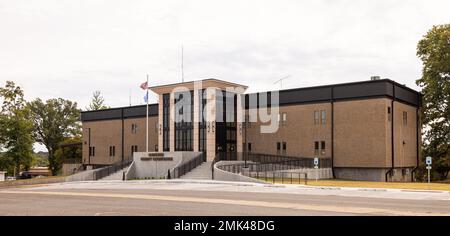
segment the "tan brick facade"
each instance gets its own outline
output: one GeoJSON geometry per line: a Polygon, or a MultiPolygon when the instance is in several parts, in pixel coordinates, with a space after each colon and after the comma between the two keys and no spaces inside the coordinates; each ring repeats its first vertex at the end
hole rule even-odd
{"type": "MultiPolygon", "coordinates": [[[[83,122],[83,164],[88,165],[107,165],[118,162],[122,160],[122,120],[109,120],[105,121],[101,121],[83,122]],[[90,162],[89,159],[89,142],[91,147],[95,147],[95,155],[90,157],[90,162]],[[115,147],[115,156],[110,156],[110,147],[115,147]],[[89,139],[89,129],[91,134],[89,139]]],[[[139,152],[145,152],[145,144],[146,118],[135,118],[133,119],[124,119],[124,135],[123,156],[124,160],[130,160],[132,157],[132,146],[137,146],[139,152]],[[132,124],[137,125],[136,134],[132,130],[132,124]]],[[[158,143],[158,132],[157,127],[158,121],[158,117],[149,117],[149,150],[154,152],[157,147],[158,143]]]]}
{"type": "MultiPolygon", "coordinates": [[[[419,149],[420,131],[417,117],[420,106],[420,94],[392,81],[381,81],[334,85],[310,88],[311,92],[304,89],[280,91],[280,101],[277,132],[271,133],[261,133],[261,127],[267,125],[258,119],[247,127],[239,122],[236,126],[236,148],[238,153],[243,151],[251,145],[251,153],[272,154],[311,158],[317,157],[331,158],[336,178],[345,178],[382,181],[388,178],[389,173],[392,180],[408,180],[417,165],[419,149]],[[399,98],[392,101],[397,92],[399,98]]],[[[145,116],[144,107],[138,107],[139,115],[130,107],[101,111],[83,119],[83,164],[88,165],[106,165],[132,158],[132,146],[137,146],[137,152],[145,152],[145,116]],[[89,142],[91,147],[95,147],[95,154],[89,158],[89,142]],[[115,155],[110,156],[110,147],[115,147],[115,155]],[[122,115],[117,110],[121,109],[122,115]],[[137,127],[134,131],[131,127],[137,127]]],[[[155,91],[160,92],[159,97],[160,104],[153,104],[149,121],[149,151],[162,151],[163,134],[161,129],[162,117],[162,93],[170,92],[170,86],[155,87],[155,91]]],[[[206,154],[209,161],[213,160],[216,154],[216,128],[214,115],[216,108],[216,92],[221,90],[212,89],[207,97],[211,120],[207,121],[206,142],[206,154]]],[[[193,139],[193,151],[199,151],[199,125],[194,122],[193,139]]],[[[170,122],[170,151],[174,151],[174,123],[170,122]]],[[[194,118],[198,117],[198,93],[194,92],[194,118]]],[[[228,85],[222,81],[208,80],[207,84],[218,87],[228,85]]],[[[170,101],[170,116],[173,117],[174,98],[172,93],[170,101]]],[[[258,113],[257,108],[247,108],[245,115],[258,113]]],[[[193,84],[188,84],[188,89],[193,88],[197,91],[193,84]]],[[[238,96],[238,105],[242,97],[238,96]]]]}

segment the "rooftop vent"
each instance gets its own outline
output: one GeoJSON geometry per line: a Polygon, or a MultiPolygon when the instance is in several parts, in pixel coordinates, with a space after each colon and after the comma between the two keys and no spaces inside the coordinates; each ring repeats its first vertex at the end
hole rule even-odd
{"type": "Polygon", "coordinates": [[[371,80],[373,81],[375,80],[379,80],[382,78],[379,76],[371,76],[371,80]]]}

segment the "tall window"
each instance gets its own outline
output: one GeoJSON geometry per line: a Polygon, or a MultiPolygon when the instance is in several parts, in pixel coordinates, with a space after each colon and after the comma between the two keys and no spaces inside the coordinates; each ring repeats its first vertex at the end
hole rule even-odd
{"type": "Polygon", "coordinates": [[[252,143],[248,143],[248,152],[252,152],[252,143]]]}
{"type": "Polygon", "coordinates": [[[279,142],[277,142],[277,154],[280,154],[281,152],[281,143],[279,142]]]}
{"type": "Polygon", "coordinates": [[[95,147],[89,147],[89,156],[95,156],[95,147]]]}
{"type": "Polygon", "coordinates": [[[314,124],[321,124],[319,123],[320,121],[320,115],[319,111],[315,110],[317,111],[314,111],[314,124]]]}
{"type": "Polygon", "coordinates": [[[287,113],[284,112],[278,115],[278,121],[282,124],[280,125],[285,126],[287,123],[287,113]]]}
{"type": "Polygon", "coordinates": [[[326,124],[326,111],[325,110],[321,110],[321,124],[326,124]]]}
{"type": "Polygon", "coordinates": [[[133,156],[135,152],[138,152],[138,146],[136,145],[132,145],[131,148],[131,156],[133,156]]]}
{"type": "Polygon", "coordinates": [[[326,151],[326,145],[325,141],[315,141],[314,143],[314,147],[315,151],[314,152],[316,156],[321,155],[325,155],[326,151]]]}
{"type": "Polygon", "coordinates": [[[282,142],[282,154],[285,155],[286,155],[287,151],[287,143],[286,142],[282,142]]]}
{"type": "Polygon", "coordinates": [[[199,97],[199,123],[199,151],[203,152],[206,151],[206,123],[204,115],[204,110],[206,106],[207,102],[207,98],[205,94],[205,89],[198,91],[199,97]]]}
{"type": "Polygon", "coordinates": [[[321,141],[321,148],[320,152],[321,150],[321,155],[325,155],[325,151],[326,149],[325,145],[325,141],[321,141]]]}
{"type": "Polygon", "coordinates": [[[315,152],[314,152],[316,156],[319,155],[319,149],[320,151],[319,147],[319,143],[317,140],[314,144],[315,150],[315,152]]]}
{"type": "Polygon", "coordinates": [[[138,130],[138,125],[136,124],[132,124],[131,128],[131,132],[134,134],[136,134],[138,130]]]}
{"type": "Polygon", "coordinates": [[[391,111],[391,107],[388,107],[387,109],[388,117],[388,121],[391,121],[392,116],[391,111]]]}
{"type": "Polygon", "coordinates": [[[405,111],[403,111],[403,125],[407,125],[408,121],[408,119],[407,112],[405,111]]]}
{"type": "Polygon", "coordinates": [[[163,94],[163,151],[169,151],[170,149],[169,136],[170,130],[170,126],[169,122],[170,118],[169,119],[170,111],[170,94],[163,94]]]}
{"type": "Polygon", "coordinates": [[[326,124],[326,110],[315,110],[314,113],[314,124],[326,124]]]}
{"type": "Polygon", "coordinates": [[[115,146],[110,146],[109,149],[109,155],[110,157],[114,157],[115,155],[115,146]]]}
{"type": "Polygon", "coordinates": [[[175,93],[175,151],[193,151],[193,118],[194,110],[193,112],[194,100],[194,95],[192,90],[187,92],[183,92],[175,93]],[[183,104],[183,100],[184,102],[189,101],[189,104],[183,104]]]}

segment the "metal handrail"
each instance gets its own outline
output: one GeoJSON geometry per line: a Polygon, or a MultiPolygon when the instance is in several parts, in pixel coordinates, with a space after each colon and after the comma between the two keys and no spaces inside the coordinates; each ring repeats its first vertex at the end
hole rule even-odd
{"type": "Polygon", "coordinates": [[[204,162],[206,161],[206,157],[203,152],[201,154],[189,161],[175,168],[174,171],[173,177],[175,178],[179,178],[186,174],[200,165],[204,162]]]}
{"type": "Polygon", "coordinates": [[[95,181],[104,178],[121,170],[130,165],[133,161],[131,160],[127,160],[125,161],[121,161],[114,164],[100,169],[94,170],[93,175],[93,180],[95,181]]]}

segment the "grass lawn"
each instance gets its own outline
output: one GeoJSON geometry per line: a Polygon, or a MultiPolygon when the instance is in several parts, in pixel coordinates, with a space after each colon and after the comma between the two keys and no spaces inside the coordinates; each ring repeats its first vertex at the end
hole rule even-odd
{"type": "MultiPolygon", "coordinates": [[[[377,182],[361,181],[339,180],[329,179],[331,180],[318,180],[317,182],[314,180],[308,180],[307,185],[310,186],[315,186],[338,187],[345,187],[368,188],[384,188],[401,189],[424,190],[445,190],[450,191],[450,182],[448,181],[430,183],[404,182],[377,182]]],[[[290,184],[292,180],[288,179],[283,179],[283,184],[290,184]]],[[[275,178],[275,183],[281,184],[282,182],[281,178],[275,178]]],[[[299,184],[299,179],[293,179],[293,184],[299,184]]],[[[273,183],[273,178],[268,178],[266,182],[273,183]]],[[[300,184],[305,184],[305,181],[302,179],[300,184]]],[[[265,180],[264,178],[260,180],[265,180]]]]}

